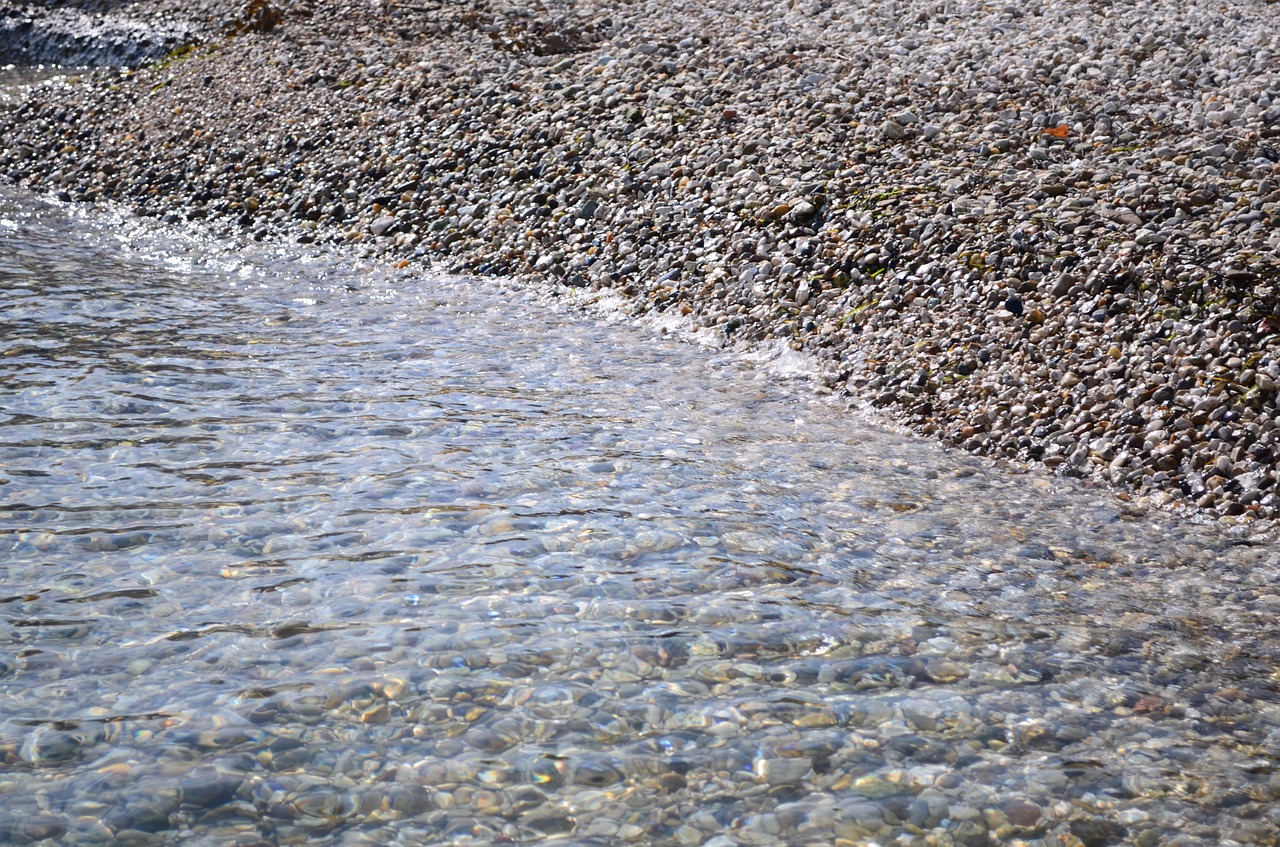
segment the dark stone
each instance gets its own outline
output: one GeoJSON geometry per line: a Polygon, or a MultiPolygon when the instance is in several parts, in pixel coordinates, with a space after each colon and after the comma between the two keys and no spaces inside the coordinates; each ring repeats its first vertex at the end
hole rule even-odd
{"type": "Polygon", "coordinates": [[[241,781],[234,777],[214,772],[212,773],[193,773],[179,782],[183,804],[203,809],[215,808],[232,801],[241,781]]]}
{"type": "Polygon", "coordinates": [[[1095,818],[1091,819],[1072,821],[1070,826],[1071,833],[1087,847],[1106,847],[1110,845],[1120,843],[1127,835],[1127,828],[1118,823],[1095,818]]]}

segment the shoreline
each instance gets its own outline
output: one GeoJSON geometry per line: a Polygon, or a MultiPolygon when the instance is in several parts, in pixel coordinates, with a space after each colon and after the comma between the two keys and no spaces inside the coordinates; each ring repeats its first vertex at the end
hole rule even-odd
{"type": "Polygon", "coordinates": [[[1276,467],[1280,454],[1280,43],[1263,0],[1224,11],[1203,2],[1159,3],[1136,21],[1110,6],[1077,2],[1001,7],[961,3],[797,4],[787,10],[728,0],[692,7],[574,5],[551,11],[495,2],[465,6],[351,3],[329,8],[208,1],[191,14],[192,44],[136,70],[81,73],[0,116],[0,176],[68,200],[111,200],[176,223],[196,219],[250,236],[339,244],[359,255],[432,262],[453,273],[512,276],[618,292],[640,312],[670,312],[733,339],[782,342],[816,357],[827,387],[872,403],[917,432],[986,456],[1043,464],[1059,473],[1092,477],[1159,505],[1188,504],[1207,516],[1243,520],[1280,516],[1276,467]]]}

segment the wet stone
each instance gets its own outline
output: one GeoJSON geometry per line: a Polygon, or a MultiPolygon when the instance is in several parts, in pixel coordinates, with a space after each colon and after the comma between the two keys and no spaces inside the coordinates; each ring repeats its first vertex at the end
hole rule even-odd
{"type": "Polygon", "coordinates": [[[26,845],[63,838],[68,829],[67,821],[55,816],[38,814],[27,816],[8,814],[0,814],[0,840],[17,845],[26,845]]]}
{"type": "Polygon", "coordinates": [[[182,779],[179,785],[182,803],[202,809],[210,809],[232,801],[242,781],[234,777],[213,772],[209,772],[190,775],[182,779]]]}
{"type": "Polygon", "coordinates": [[[812,769],[812,761],[807,758],[799,757],[797,758],[762,758],[755,761],[754,768],[757,776],[770,785],[776,785],[800,782],[812,769]]]}
{"type": "Polygon", "coordinates": [[[1014,801],[1004,805],[1001,810],[1008,821],[1015,826],[1027,828],[1033,827],[1039,822],[1042,812],[1041,808],[1036,804],[1023,801],[1014,801]]]}

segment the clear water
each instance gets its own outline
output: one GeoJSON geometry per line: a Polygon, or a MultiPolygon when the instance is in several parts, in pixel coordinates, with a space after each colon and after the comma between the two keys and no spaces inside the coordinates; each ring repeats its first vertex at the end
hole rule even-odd
{"type": "Polygon", "coordinates": [[[1272,843],[1280,823],[1278,559],[1268,545],[1128,508],[1098,489],[1005,469],[904,436],[815,397],[773,357],[718,350],[477,282],[188,240],[97,213],[78,213],[0,188],[0,844],[454,844],[537,843],[683,845],[1272,843]]]}
{"type": "Polygon", "coordinates": [[[23,102],[30,86],[73,73],[76,69],[64,68],[57,66],[24,66],[0,63],[0,111],[14,108],[23,102]]]}

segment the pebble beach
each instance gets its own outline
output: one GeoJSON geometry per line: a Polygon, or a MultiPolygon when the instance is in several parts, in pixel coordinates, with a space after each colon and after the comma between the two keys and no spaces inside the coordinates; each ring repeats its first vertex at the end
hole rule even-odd
{"type": "MultiPolygon", "coordinates": [[[[179,225],[195,221],[241,238],[337,244],[358,255],[623,294],[633,311],[678,314],[731,340],[784,342],[819,361],[824,388],[882,408],[915,431],[978,453],[1098,479],[1125,495],[1237,522],[1276,517],[1277,389],[1280,379],[1280,6],[1262,0],[1153,2],[1140,7],[1097,0],[1022,3],[898,2],[512,3],[207,3],[83,6],[105,56],[145,58],[135,69],[103,68],[61,77],[0,110],[0,176],[67,201],[108,202],[179,225]]],[[[0,31],[30,59],[69,52],[44,9],[11,2],[0,13],[0,31]]]]}
{"type": "Polygon", "coordinates": [[[0,2],[0,556],[0,844],[67,847],[394,847],[558,844],[564,847],[1276,847],[1280,830],[1280,559],[1275,552],[1280,108],[1274,3],[901,3],[504,5],[496,2],[0,2]]]}

